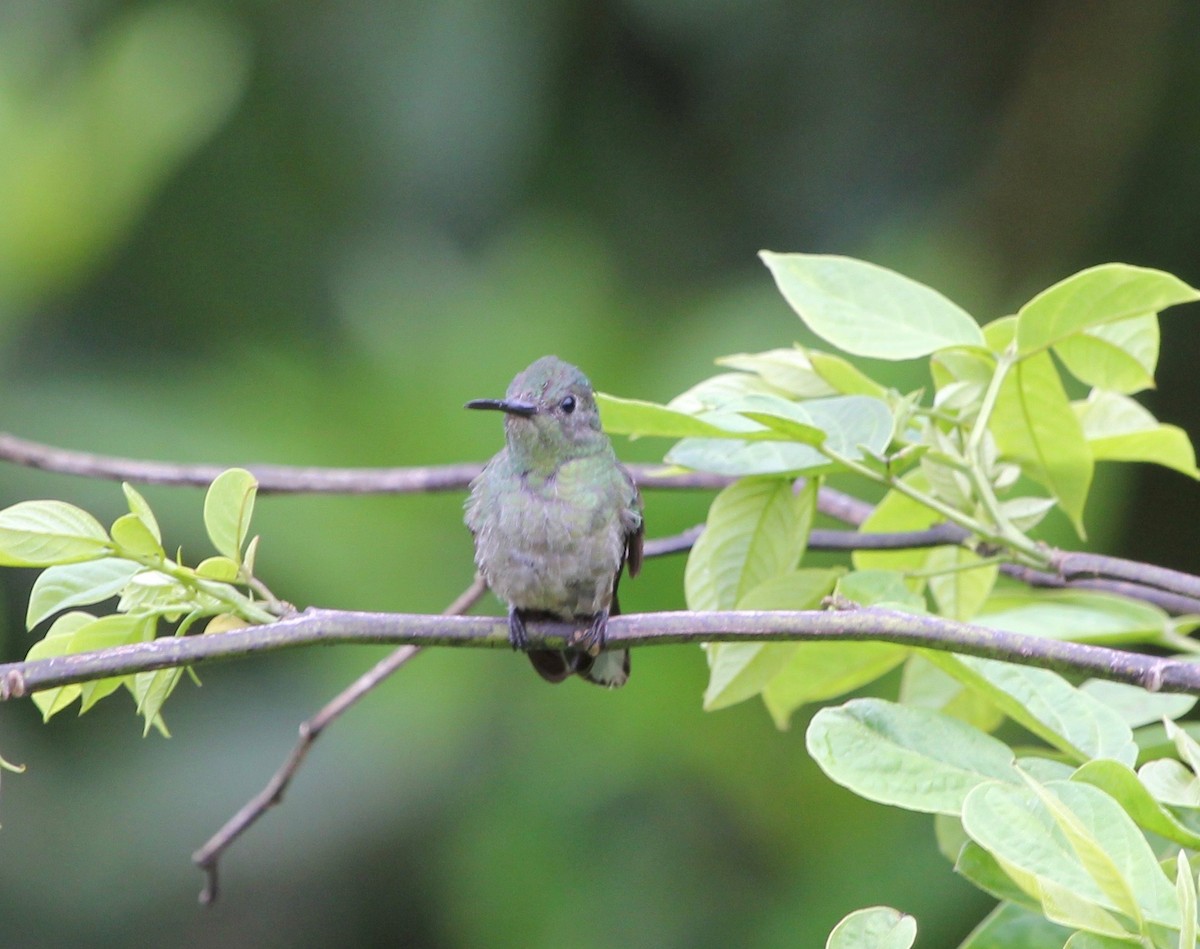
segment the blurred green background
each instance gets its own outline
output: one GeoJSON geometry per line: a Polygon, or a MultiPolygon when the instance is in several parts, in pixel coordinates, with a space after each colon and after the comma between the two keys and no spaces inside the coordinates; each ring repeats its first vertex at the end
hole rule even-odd
{"type": "MultiPolygon", "coordinates": [[[[234,463],[405,465],[485,459],[501,443],[498,423],[460,411],[467,398],[498,396],[514,372],[545,352],[579,363],[606,392],[663,400],[710,373],[713,357],[805,338],[754,255],[759,248],[855,254],[910,273],[989,320],[1077,268],[1112,259],[1157,266],[1200,284],[1200,5],[1191,0],[1128,3],[611,0],[276,3],[239,0],[209,4],[48,0],[0,5],[0,428],[57,445],[137,457],[234,463]]],[[[953,946],[989,908],[936,854],[930,820],[863,803],[824,779],[804,754],[804,721],[778,733],[756,702],[708,716],[699,707],[707,672],[699,649],[640,651],[629,687],[611,694],[574,682],[551,689],[513,655],[445,650],[424,655],[335,726],[317,747],[287,798],[225,858],[222,902],[204,911],[189,854],[264,782],[291,746],[297,724],[384,653],[344,647],[208,668],[166,706],[173,739],[143,738],[131,702],[118,695],[81,720],[67,713],[43,727],[29,702],[0,708],[0,753],[30,770],[5,777],[0,812],[0,942],[7,946],[815,947],[850,908],[886,902],[919,916],[922,947],[953,946]]],[[[406,498],[267,497],[258,504],[259,570],[279,595],[302,605],[437,612],[471,580],[471,551],[457,496],[406,498]]],[[[1188,483],[1167,472],[1106,473],[1088,512],[1094,540],[1137,557],[1197,571],[1194,518],[1179,510],[1188,483]]],[[[1186,311],[1166,318],[1160,389],[1149,400],[1163,419],[1200,432],[1192,369],[1200,342],[1186,311]]],[[[121,510],[119,486],[0,467],[0,503],[59,496],[111,519],[121,510]]],[[[198,491],[147,489],[170,541],[204,557],[198,491]]],[[[681,608],[682,558],[655,562],[621,592],[630,611],[681,608]]],[[[20,624],[31,575],[8,570],[2,579],[4,657],[22,657],[31,641],[20,624]]],[[[650,535],[671,534],[702,519],[707,495],[648,496],[650,535]]],[[[660,458],[664,444],[618,444],[629,460],[660,458]]],[[[924,382],[915,366],[889,377],[912,388],[924,382]]]]}

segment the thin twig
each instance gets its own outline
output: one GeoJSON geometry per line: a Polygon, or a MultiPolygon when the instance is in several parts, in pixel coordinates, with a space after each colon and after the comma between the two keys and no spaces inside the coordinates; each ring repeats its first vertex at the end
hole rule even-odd
{"type": "MultiPolygon", "coordinates": [[[[227,849],[247,830],[272,807],[282,802],[286,790],[315,742],[327,727],[389,676],[414,658],[422,649],[416,645],[405,645],[395,650],[333,699],[318,712],[299,726],[299,739],[288,756],[263,789],[234,814],[193,856],[193,862],[205,873],[206,881],[198,900],[205,905],[213,903],[219,895],[218,864],[227,849]]],[[[486,593],[486,584],[478,574],[473,582],[442,614],[448,616],[465,614],[486,593]]]]}
{"type": "MultiPolygon", "coordinates": [[[[1085,644],[1017,634],[930,615],[916,615],[868,607],[843,611],[756,611],[640,613],[613,617],[607,626],[606,639],[612,646],[632,647],[705,642],[880,641],[963,653],[1141,685],[1149,689],[1200,694],[1200,665],[1085,644]]],[[[312,645],[369,644],[509,648],[508,627],[504,617],[379,613],[310,609],[276,623],[204,636],[174,637],[72,655],[0,665],[0,699],[14,698],[42,689],[132,673],[252,655],[312,645]]],[[[529,636],[535,648],[563,649],[576,629],[566,622],[530,621],[529,636]]]]}

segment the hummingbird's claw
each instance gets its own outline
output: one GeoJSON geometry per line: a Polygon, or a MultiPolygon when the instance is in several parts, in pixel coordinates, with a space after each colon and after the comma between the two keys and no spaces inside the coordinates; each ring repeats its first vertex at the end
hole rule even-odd
{"type": "Polygon", "coordinates": [[[524,619],[515,607],[509,610],[509,642],[514,651],[527,651],[529,647],[529,640],[524,619]]]}
{"type": "Polygon", "coordinates": [[[600,654],[605,644],[605,638],[607,623],[610,615],[608,609],[604,609],[593,616],[590,624],[586,629],[578,630],[574,633],[569,643],[570,647],[579,649],[594,657],[600,654]]]}

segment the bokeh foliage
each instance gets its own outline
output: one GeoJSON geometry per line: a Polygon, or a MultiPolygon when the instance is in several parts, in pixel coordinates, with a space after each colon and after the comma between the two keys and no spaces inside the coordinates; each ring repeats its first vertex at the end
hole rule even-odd
{"type": "MultiPolygon", "coordinates": [[[[583,366],[605,391],[663,401],[709,374],[713,357],[809,341],[753,256],[760,247],[857,254],[905,271],[977,312],[999,312],[1070,272],[1108,258],[1152,265],[1198,282],[1200,8],[1181,0],[1076,9],[1060,4],[682,3],[520,3],[187,4],[52,0],[0,9],[0,389],[7,430],[80,449],[183,460],[383,465],[482,459],[498,447],[499,431],[458,408],[468,398],[498,395],[517,368],[550,351],[583,366]]],[[[635,678],[623,692],[542,687],[513,656],[452,652],[424,656],[325,738],[288,798],[226,861],[224,902],[202,915],[192,901],[200,881],[185,856],[263,781],[291,743],[295,724],[376,657],[348,649],[213,669],[172,701],[172,740],[146,739],[120,706],[42,727],[30,704],[3,709],[3,751],[33,767],[4,781],[0,918],[12,945],[215,945],[814,946],[850,908],[885,901],[922,917],[921,946],[952,945],[982,912],[945,873],[925,821],[864,804],[822,779],[804,752],[802,723],[780,734],[759,708],[700,712],[706,670],[700,652],[681,648],[634,655],[635,678]]],[[[280,596],[302,603],[373,609],[440,610],[471,578],[470,547],[455,496],[398,499],[262,498],[256,513],[260,572],[280,596]]],[[[1136,485],[1099,484],[1091,539],[1121,553],[1195,570],[1194,519],[1178,509],[1182,477],[1149,473],[1136,485]]],[[[1163,346],[1157,416],[1200,432],[1193,391],[1196,336],[1176,325],[1163,346]]],[[[0,507],[31,497],[62,497],[110,519],[121,513],[116,488],[3,468],[0,507]]],[[[680,607],[684,564],[658,562],[622,591],[627,610],[680,607]]],[[[168,534],[199,548],[199,493],[146,491],[168,534]]],[[[653,495],[646,506],[651,534],[668,534],[701,520],[709,498],[653,495]]],[[[24,655],[24,577],[7,575],[6,656],[24,655]]],[[[619,444],[623,458],[654,459],[658,444],[619,444]]]]}

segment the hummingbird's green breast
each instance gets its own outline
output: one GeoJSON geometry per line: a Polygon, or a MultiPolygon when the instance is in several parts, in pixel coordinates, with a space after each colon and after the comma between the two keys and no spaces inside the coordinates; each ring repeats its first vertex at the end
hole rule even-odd
{"type": "Polygon", "coordinates": [[[597,613],[610,605],[615,581],[624,559],[627,535],[640,521],[635,488],[610,451],[564,462],[548,477],[522,471],[503,450],[487,467],[476,482],[466,520],[477,538],[476,562],[494,593],[520,609],[550,612],[565,619],[597,613]]]}

